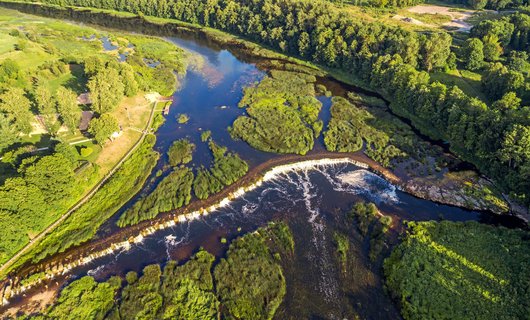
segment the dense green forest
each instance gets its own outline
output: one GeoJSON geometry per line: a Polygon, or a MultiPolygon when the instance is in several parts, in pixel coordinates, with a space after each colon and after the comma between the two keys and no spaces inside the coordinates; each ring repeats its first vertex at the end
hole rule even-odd
{"type": "MultiPolygon", "coordinates": [[[[510,99],[513,95],[503,95],[504,99],[489,105],[466,94],[459,88],[432,81],[428,72],[455,67],[455,53],[451,51],[452,40],[450,34],[443,32],[417,33],[377,22],[356,21],[330,3],[319,1],[283,0],[241,1],[228,0],[206,1],[197,0],[191,1],[166,0],[152,1],[137,0],[128,2],[116,1],[103,2],[87,0],[78,1],[58,0],[49,0],[44,3],[97,7],[181,20],[227,31],[290,54],[348,73],[356,75],[372,87],[384,93],[391,102],[391,108],[396,112],[410,119],[415,126],[432,137],[449,142],[453,151],[463,158],[477,165],[480,170],[494,178],[506,189],[526,203],[530,200],[530,169],[528,107],[521,107],[519,99],[510,99]],[[497,106],[510,105],[509,112],[499,111],[497,106]]],[[[508,71],[509,76],[501,78],[510,82],[511,76],[508,71]]],[[[508,84],[507,90],[516,89],[508,84]]]]}
{"type": "Polygon", "coordinates": [[[271,152],[305,154],[313,148],[315,137],[319,136],[323,126],[323,122],[319,118],[321,104],[315,97],[315,77],[300,73],[272,70],[269,77],[265,77],[258,85],[246,88],[242,99],[239,104],[240,107],[246,107],[247,115],[238,117],[229,129],[233,138],[244,140],[256,149],[271,152]]]}
{"type": "Polygon", "coordinates": [[[294,244],[291,233],[285,223],[274,223],[232,241],[225,257],[214,265],[215,257],[202,249],[183,265],[171,260],[162,268],[156,264],[145,267],[141,275],[132,271],[126,274],[124,282],[120,277],[111,277],[108,281],[99,283],[89,276],[84,277],[71,283],[61,291],[60,297],[43,314],[26,316],[22,319],[92,320],[101,319],[117,320],[122,319],[217,319],[272,319],[285,294],[286,285],[279,259],[288,257],[293,254],[294,244]]]}
{"type": "Polygon", "coordinates": [[[384,265],[387,287],[400,306],[403,317],[407,319],[527,319],[530,308],[530,267],[528,263],[530,256],[530,243],[527,231],[513,230],[471,222],[463,223],[445,222],[410,223],[407,234],[402,244],[397,246],[384,265]]]}

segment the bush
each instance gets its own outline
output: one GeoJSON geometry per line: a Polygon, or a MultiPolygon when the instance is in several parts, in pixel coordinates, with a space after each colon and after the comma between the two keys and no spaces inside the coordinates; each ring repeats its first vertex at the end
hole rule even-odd
{"type": "Polygon", "coordinates": [[[85,158],[91,155],[93,152],[94,151],[93,148],[89,147],[84,147],[80,149],[80,155],[85,158]]]}

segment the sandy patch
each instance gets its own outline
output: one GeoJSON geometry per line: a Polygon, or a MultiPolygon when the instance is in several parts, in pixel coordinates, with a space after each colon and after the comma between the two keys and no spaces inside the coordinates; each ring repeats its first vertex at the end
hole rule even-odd
{"type": "Polygon", "coordinates": [[[417,5],[406,10],[413,13],[422,14],[439,14],[448,16],[452,18],[452,21],[442,24],[447,27],[457,28],[458,31],[469,32],[472,27],[472,25],[466,22],[464,22],[476,12],[472,10],[462,11],[452,11],[454,8],[432,5],[417,5]]]}
{"type": "Polygon", "coordinates": [[[397,20],[404,22],[409,23],[410,23],[415,25],[431,27],[435,27],[435,26],[428,24],[425,23],[419,20],[413,18],[407,17],[400,15],[396,15],[391,18],[397,20]]]}

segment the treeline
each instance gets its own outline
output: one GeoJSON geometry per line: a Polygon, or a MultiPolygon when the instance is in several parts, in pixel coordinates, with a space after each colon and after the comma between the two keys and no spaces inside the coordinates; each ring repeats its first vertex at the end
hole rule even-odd
{"type": "Polygon", "coordinates": [[[385,260],[384,271],[386,278],[386,286],[395,300],[399,305],[404,319],[527,319],[530,306],[530,289],[528,259],[530,259],[530,243],[527,231],[509,229],[491,226],[474,222],[446,222],[428,222],[410,223],[404,241],[394,249],[390,257],[385,260]]]}
{"type": "Polygon", "coordinates": [[[412,6],[426,2],[423,0],[326,0],[332,3],[336,4],[342,7],[342,6],[346,5],[365,6],[376,7],[380,8],[385,7],[405,7],[412,6]]]}
{"type": "Polygon", "coordinates": [[[392,109],[410,119],[414,125],[434,138],[441,139],[449,142],[452,150],[465,159],[477,165],[481,171],[493,177],[509,190],[520,196],[522,200],[530,201],[530,151],[528,147],[530,139],[530,125],[527,107],[519,106],[520,100],[513,101],[511,95],[505,95],[502,100],[496,102],[490,107],[480,100],[467,96],[459,87],[449,87],[437,82],[431,83],[429,73],[417,71],[397,56],[381,57],[375,62],[371,73],[365,74],[365,78],[372,86],[382,88],[393,98],[392,109]],[[504,105],[511,106],[504,109],[504,105]]]}
{"type": "Polygon", "coordinates": [[[127,1],[111,0],[103,2],[94,0],[46,0],[41,3],[109,9],[164,18],[174,18],[179,20],[211,27],[237,34],[287,53],[295,55],[326,65],[352,71],[359,71],[377,56],[399,54],[408,64],[427,70],[444,68],[450,53],[451,37],[446,33],[434,33],[420,34],[375,22],[355,21],[345,13],[337,10],[330,3],[320,0],[313,1],[291,0],[247,0],[243,1],[227,0],[158,0],[154,1],[140,0],[127,1]]]}
{"type": "Polygon", "coordinates": [[[459,4],[470,7],[474,9],[488,9],[499,10],[507,8],[514,8],[526,6],[530,3],[526,0],[447,0],[446,2],[455,4],[459,4]]]}
{"type": "Polygon", "coordinates": [[[56,320],[81,319],[88,320],[107,319],[111,320],[132,319],[272,319],[286,292],[286,282],[278,259],[289,257],[294,252],[293,236],[285,223],[270,223],[267,227],[261,228],[254,232],[232,241],[225,258],[214,266],[215,257],[202,249],[187,262],[180,265],[174,261],[169,261],[163,269],[157,264],[145,267],[141,275],[132,271],[126,274],[125,281],[118,277],[112,277],[105,282],[98,283],[92,277],[87,276],[73,282],[63,289],[58,299],[42,313],[23,317],[18,319],[51,319],[56,320]]]}

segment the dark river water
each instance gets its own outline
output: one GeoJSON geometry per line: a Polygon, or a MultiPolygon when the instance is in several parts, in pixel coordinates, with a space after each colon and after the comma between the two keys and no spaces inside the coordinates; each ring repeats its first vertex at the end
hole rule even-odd
{"type": "MultiPolygon", "coordinates": [[[[382,213],[393,216],[397,225],[404,220],[422,221],[444,219],[456,221],[477,220],[490,223],[498,223],[491,215],[442,205],[416,198],[398,190],[384,179],[367,170],[351,164],[333,164],[293,169],[275,176],[264,184],[209,215],[194,221],[182,223],[149,236],[128,250],[97,259],[87,265],[73,269],[71,280],[88,274],[102,281],[113,275],[123,275],[130,270],[141,271],[147,264],[166,263],[169,259],[183,261],[202,247],[219,257],[223,256],[228,244],[221,243],[222,238],[231,239],[265,225],[270,221],[281,220],[289,223],[295,238],[295,255],[285,268],[288,287],[286,298],[276,317],[282,319],[336,319],[351,318],[354,313],[368,319],[397,319],[399,315],[393,304],[383,291],[380,270],[367,259],[366,242],[348,226],[344,214],[359,200],[375,202],[382,213]],[[353,259],[352,269],[343,274],[338,270],[332,239],[334,230],[342,230],[350,235],[353,259]]],[[[257,68],[254,63],[241,61],[228,51],[211,48],[192,40],[167,38],[180,47],[202,57],[204,64],[201,69],[191,68],[181,80],[181,88],[175,95],[166,122],[158,131],[155,149],[161,154],[161,158],[142,191],[98,231],[99,238],[116,231],[115,222],[118,216],[139,197],[148,194],[167,173],[167,151],[174,140],[186,137],[197,145],[192,167],[208,166],[213,160],[207,145],[199,139],[203,130],[211,130],[214,141],[239,154],[252,167],[277,156],[273,154],[257,151],[241,141],[233,141],[226,130],[244,110],[236,106],[243,95],[242,89],[264,77],[266,72],[257,68]],[[191,117],[187,124],[179,124],[176,117],[183,113],[191,117]]],[[[329,118],[330,98],[318,97],[323,105],[321,116],[326,125],[329,118]]],[[[315,144],[314,153],[324,149],[321,137],[315,144]]]]}

